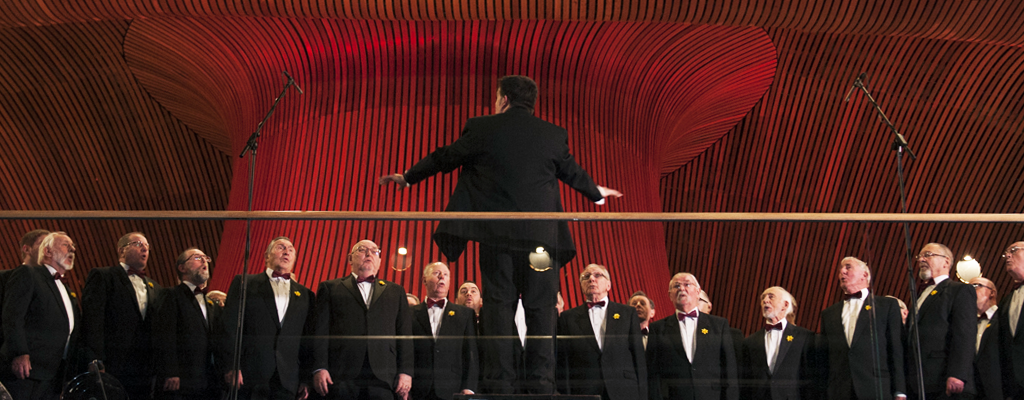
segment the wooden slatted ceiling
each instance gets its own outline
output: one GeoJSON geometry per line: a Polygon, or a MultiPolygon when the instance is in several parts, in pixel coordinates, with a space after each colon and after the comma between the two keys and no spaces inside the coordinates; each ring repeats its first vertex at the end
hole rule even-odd
{"type": "MultiPolygon", "coordinates": [[[[17,209],[244,209],[245,161],[233,158],[279,90],[281,69],[289,69],[308,95],[289,94],[265,129],[258,169],[256,209],[439,210],[456,181],[449,175],[397,194],[365,185],[380,174],[404,168],[431,149],[453,141],[464,119],[489,112],[495,77],[510,72],[531,74],[542,83],[540,114],[570,128],[573,151],[598,180],[626,191],[629,198],[600,209],[573,194],[564,193],[569,210],[762,211],[896,211],[898,206],[889,138],[860,94],[847,103],[839,101],[857,72],[868,71],[872,90],[922,158],[907,165],[911,212],[1019,212],[1022,164],[1012,156],[1021,152],[1022,2],[1011,1],[889,2],[788,1],[632,2],[443,1],[395,2],[364,1],[259,3],[224,1],[177,2],[16,0],[0,3],[0,147],[12,150],[0,161],[2,207],[17,209]],[[67,173],[39,172],[55,164],[67,173]]],[[[762,288],[777,283],[792,289],[802,307],[801,324],[815,328],[817,311],[835,300],[834,263],[845,254],[861,254],[875,267],[879,291],[901,294],[903,243],[899,226],[886,224],[749,224],[735,223],[643,224],[573,223],[582,255],[562,280],[570,305],[579,298],[575,274],[587,261],[609,264],[616,278],[613,299],[623,301],[634,288],[664,294],[668,271],[695,271],[716,302],[716,311],[748,331],[759,322],[752,301],[762,288]]],[[[0,223],[0,238],[9,244],[34,226],[69,230],[81,248],[77,280],[93,266],[112,264],[114,239],[129,229],[147,230],[157,249],[152,265],[162,283],[172,283],[171,260],[178,250],[194,243],[218,256],[216,279],[226,280],[241,259],[240,224],[203,223],[16,221],[0,223]]],[[[268,239],[282,233],[297,236],[302,281],[308,284],[345,273],[339,254],[358,238],[375,237],[388,249],[403,243],[425,249],[433,223],[330,222],[256,223],[255,253],[261,253],[268,239]]],[[[914,225],[915,248],[928,239],[946,242],[960,255],[970,252],[1002,289],[1009,280],[997,269],[997,251],[1022,235],[1016,225],[914,225]]],[[[412,270],[387,276],[407,287],[418,287],[418,266],[439,256],[432,250],[417,253],[412,270]]],[[[454,282],[477,276],[474,266],[457,266],[454,282]]],[[[655,297],[661,310],[668,310],[666,299],[655,297]]]]}

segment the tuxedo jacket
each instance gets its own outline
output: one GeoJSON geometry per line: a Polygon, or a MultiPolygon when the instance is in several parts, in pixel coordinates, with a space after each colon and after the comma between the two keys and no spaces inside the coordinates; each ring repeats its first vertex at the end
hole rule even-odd
{"type": "MultiPolygon", "coordinates": [[[[409,169],[404,175],[408,184],[414,184],[440,172],[447,173],[461,167],[457,185],[449,199],[446,211],[563,212],[560,195],[559,180],[593,201],[603,199],[593,179],[578,164],[568,150],[567,130],[536,117],[527,109],[513,108],[503,113],[469,119],[462,130],[461,137],[450,145],[437,149],[409,169]]],[[[574,257],[576,252],[566,221],[464,221],[446,220],[439,223],[432,238],[449,260],[457,260],[465,249],[467,240],[490,244],[500,244],[515,250],[532,251],[542,245],[554,259],[554,265],[563,265],[574,257]]]]}
{"type": "Polygon", "coordinates": [[[160,307],[155,312],[153,319],[153,355],[157,380],[157,387],[161,387],[163,380],[172,377],[180,377],[180,393],[195,393],[207,391],[218,386],[220,381],[217,377],[212,360],[215,347],[214,334],[220,322],[221,308],[213,305],[212,301],[206,300],[206,315],[205,318],[193,291],[183,282],[177,286],[165,289],[160,307]]]}
{"type": "Polygon", "coordinates": [[[1000,362],[1002,373],[1003,389],[1005,397],[1024,398],[1024,318],[1019,318],[1016,329],[1016,337],[1010,333],[1010,320],[1009,313],[1013,292],[1013,288],[1001,299],[996,314],[999,321],[998,325],[1000,354],[1000,362]]]}
{"type": "Polygon", "coordinates": [[[374,375],[380,380],[392,386],[400,372],[414,377],[413,350],[412,340],[406,339],[412,335],[411,317],[405,291],[400,285],[379,279],[372,285],[370,304],[368,308],[351,274],[342,278],[322,282],[319,287],[316,308],[314,351],[314,370],[327,369],[335,383],[351,380],[359,375],[364,360],[368,360],[374,375]]]}
{"type": "Polygon", "coordinates": [[[787,322],[786,328],[782,331],[773,372],[768,366],[765,343],[766,330],[759,329],[743,341],[741,363],[742,398],[771,400],[790,399],[813,399],[820,398],[815,391],[819,369],[816,364],[815,339],[814,332],[787,322]]]}
{"type": "Polygon", "coordinates": [[[148,277],[143,278],[147,288],[147,317],[143,318],[139,308],[135,290],[124,268],[119,265],[90,269],[83,289],[82,305],[84,342],[86,362],[96,359],[104,361],[106,370],[127,385],[137,384],[152,377],[151,328],[151,316],[159,301],[160,285],[148,277]]]}
{"type": "Polygon", "coordinates": [[[563,312],[558,319],[558,355],[557,382],[560,393],[568,395],[601,395],[606,391],[610,400],[646,399],[648,395],[647,386],[647,366],[638,317],[635,308],[618,303],[610,302],[606,305],[605,330],[602,347],[598,347],[587,306],[583,305],[563,312]]]}
{"type": "MultiPolygon", "coordinates": [[[[2,310],[4,298],[4,291],[11,274],[15,269],[9,269],[7,270],[0,270],[0,327],[2,327],[2,310]]],[[[3,343],[3,336],[2,329],[0,329],[0,345],[4,344],[3,343]]],[[[1,353],[0,356],[0,362],[5,362],[5,359],[1,353]]]]}
{"type": "Polygon", "coordinates": [[[981,400],[989,399],[993,400],[997,399],[1001,400],[1005,399],[1003,390],[1002,373],[1000,364],[999,343],[999,326],[1001,322],[998,310],[988,322],[979,347],[974,357],[975,384],[977,389],[977,395],[974,399],[981,400]]]}
{"type": "Polygon", "coordinates": [[[821,314],[821,327],[824,344],[824,365],[828,365],[826,398],[838,400],[850,399],[852,391],[858,399],[892,399],[896,392],[906,393],[903,346],[901,342],[902,322],[899,305],[895,299],[878,296],[873,296],[869,293],[861,306],[851,344],[847,344],[844,328],[842,322],[843,300],[827,308],[821,314]],[[878,343],[877,353],[873,344],[872,337],[877,338],[878,343]],[[875,317],[872,323],[872,310],[875,317]],[[877,354],[879,362],[873,357],[877,354]]]}
{"type": "MultiPolygon", "coordinates": [[[[57,285],[63,285],[70,298],[75,321],[75,330],[71,334],[67,352],[68,358],[74,354],[82,319],[74,293],[59,280],[55,280],[45,266],[21,266],[11,273],[3,304],[3,328],[5,341],[2,347],[5,357],[10,360],[18,356],[28,354],[32,367],[29,377],[36,380],[63,379],[59,374],[63,372],[60,367],[65,355],[65,344],[69,336],[69,322],[66,308],[57,285]]],[[[11,377],[9,360],[2,368],[6,377],[11,377]]]]}
{"type": "MultiPolygon", "coordinates": [[[[972,286],[961,283],[954,276],[937,284],[927,296],[917,313],[918,333],[920,337],[921,364],[923,369],[924,387],[926,394],[945,392],[947,377],[955,377],[964,382],[964,394],[975,394],[974,375],[973,370],[974,348],[977,332],[976,292],[972,286]]],[[[908,352],[909,366],[907,376],[908,381],[916,382],[917,373],[914,352],[908,352]]],[[[916,384],[908,387],[913,393],[918,389],[916,384]]]]}
{"type": "Polygon", "coordinates": [[[694,350],[693,363],[689,362],[682,343],[680,327],[675,312],[667,317],[650,324],[646,354],[648,366],[648,383],[649,399],[690,399],[709,400],[718,399],[737,400],[739,396],[735,350],[729,325],[727,319],[703,313],[699,314],[694,335],[696,344],[694,350]]]}
{"type": "MultiPolygon", "coordinates": [[[[310,332],[311,320],[315,299],[313,292],[294,280],[290,282],[289,302],[283,320],[279,318],[278,311],[270,278],[264,271],[258,274],[246,275],[246,306],[244,311],[243,338],[241,349],[240,365],[245,385],[250,387],[267,384],[276,371],[284,388],[294,393],[298,390],[300,376],[307,377],[310,372],[307,364],[309,348],[302,338],[310,332]]],[[[223,329],[218,353],[217,366],[220,376],[231,370],[238,316],[240,312],[241,276],[235,276],[230,286],[221,318],[223,329]]]]}
{"type": "Polygon", "coordinates": [[[412,307],[412,333],[414,337],[414,353],[415,367],[412,388],[412,399],[428,398],[432,395],[442,399],[451,399],[453,394],[465,389],[478,391],[477,384],[479,376],[479,361],[477,348],[475,315],[472,309],[447,301],[442,313],[437,338],[433,337],[428,311],[425,303],[412,307]]]}

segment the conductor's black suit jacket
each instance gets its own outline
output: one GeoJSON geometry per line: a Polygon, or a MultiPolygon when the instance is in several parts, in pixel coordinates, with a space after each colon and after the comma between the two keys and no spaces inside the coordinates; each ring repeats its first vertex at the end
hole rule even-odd
{"type": "MultiPolygon", "coordinates": [[[[921,364],[923,369],[924,387],[926,394],[945,393],[947,377],[954,377],[964,382],[963,393],[974,394],[976,390],[974,383],[973,362],[977,329],[976,292],[972,286],[961,283],[953,276],[937,284],[927,295],[918,312],[918,333],[920,337],[921,364]]],[[[910,367],[907,376],[908,381],[916,382],[917,371],[910,367]]],[[[913,352],[908,352],[910,366],[917,365],[913,358],[913,352]]],[[[917,391],[916,385],[911,385],[909,390],[917,391]]]]}
{"type": "MultiPolygon", "coordinates": [[[[61,363],[64,358],[65,346],[69,333],[69,322],[64,302],[57,286],[61,281],[55,280],[45,266],[22,266],[11,272],[3,304],[3,328],[5,340],[2,348],[6,359],[10,360],[18,356],[28,354],[31,364],[30,378],[38,380],[61,379],[61,363]]],[[[68,358],[74,353],[82,318],[73,292],[65,285],[71,301],[75,320],[75,331],[71,333],[68,351],[68,358]]],[[[6,380],[11,377],[9,360],[2,368],[6,380]]]]}
{"type": "Polygon", "coordinates": [[[843,300],[821,311],[821,326],[825,349],[824,357],[828,370],[827,388],[825,398],[838,400],[851,399],[851,392],[855,393],[857,399],[892,399],[896,391],[906,394],[903,346],[901,342],[902,322],[899,305],[895,299],[868,294],[861,307],[855,328],[852,343],[848,345],[842,323],[843,300]],[[871,326],[875,328],[874,336],[878,341],[878,352],[873,346],[871,326]],[[871,320],[872,310],[875,316],[874,325],[871,320]],[[876,364],[874,354],[878,354],[880,358],[876,364]]]}
{"type": "Polygon", "coordinates": [[[476,339],[475,313],[472,309],[447,301],[443,311],[436,341],[432,334],[428,311],[425,302],[410,308],[413,316],[412,332],[415,337],[414,350],[415,370],[412,389],[412,398],[417,399],[433,395],[443,399],[450,399],[453,393],[466,389],[476,392],[479,375],[479,363],[476,339]]]}
{"type": "Polygon", "coordinates": [[[605,391],[612,400],[646,399],[648,395],[647,386],[647,367],[638,318],[635,308],[609,301],[606,312],[603,346],[598,348],[587,305],[564,311],[558,318],[558,354],[557,383],[560,394],[577,395],[600,395],[605,391]]]}
{"type": "MultiPolygon", "coordinates": [[[[276,371],[284,388],[295,393],[300,382],[300,375],[305,378],[311,372],[303,361],[306,357],[300,357],[300,351],[309,350],[308,346],[304,346],[303,336],[309,333],[310,319],[315,306],[314,292],[293,280],[290,283],[289,301],[283,321],[279,317],[276,302],[269,276],[265,272],[246,276],[247,282],[247,297],[244,318],[243,342],[241,348],[240,366],[245,386],[251,387],[268,383],[276,371]]],[[[223,332],[217,364],[220,376],[230,370],[238,315],[240,310],[241,276],[236,276],[231,283],[222,316],[223,332]]]]}
{"type": "MultiPolygon", "coordinates": [[[[458,140],[433,152],[403,174],[410,185],[440,172],[450,172],[462,166],[457,185],[447,204],[446,211],[563,212],[558,181],[564,182],[593,201],[600,201],[602,197],[595,183],[570,154],[566,130],[534,116],[527,109],[513,108],[499,114],[472,118],[467,121],[458,140]]],[[[503,245],[515,250],[532,250],[539,246],[546,248],[557,266],[563,265],[574,257],[576,252],[566,221],[464,221],[446,220],[439,223],[432,238],[449,260],[457,260],[465,248],[467,240],[494,245],[503,245]]]]}
{"type": "Polygon", "coordinates": [[[141,314],[135,290],[124,268],[119,265],[90,269],[83,290],[82,305],[84,345],[86,361],[97,359],[104,361],[106,370],[127,385],[140,384],[152,376],[151,329],[151,316],[159,301],[160,285],[148,277],[143,278],[147,288],[147,318],[141,314]]]}
{"type": "Polygon", "coordinates": [[[375,377],[393,387],[398,373],[414,376],[413,351],[413,341],[407,338],[412,334],[411,317],[405,291],[400,285],[378,279],[372,286],[370,305],[367,307],[352,275],[341,278],[322,282],[319,287],[316,309],[313,371],[326,368],[335,384],[349,381],[358,376],[367,357],[375,377]]]}
{"type": "Polygon", "coordinates": [[[646,351],[649,381],[648,390],[650,399],[738,400],[739,396],[735,350],[732,340],[732,335],[727,319],[703,313],[699,314],[694,336],[696,345],[692,365],[689,361],[682,343],[680,328],[676,314],[674,312],[668,317],[650,324],[648,344],[646,351]]]}
{"type": "Polygon", "coordinates": [[[213,305],[212,301],[206,301],[206,316],[205,318],[193,292],[184,282],[177,286],[165,289],[160,307],[155,312],[153,320],[153,353],[158,389],[162,386],[164,379],[171,377],[180,377],[180,393],[196,393],[208,391],[218,386],[220,381],[217,377],[212,361],[213,351],[215,347],[214,334],[220,322],[221,307],[213,305]]]}
{"type": "Polygon", "coordinates": [[[768,400],[793,399],[811,399],[820,398],[816,393],[818,370],[816,363],[815,336],[813,332],[788,322],[780,340],[773,372],[768,366],[765,344],[766,330],[759,329],[743,341],[741,363],[741,391],[743,399],[768,400]]]}

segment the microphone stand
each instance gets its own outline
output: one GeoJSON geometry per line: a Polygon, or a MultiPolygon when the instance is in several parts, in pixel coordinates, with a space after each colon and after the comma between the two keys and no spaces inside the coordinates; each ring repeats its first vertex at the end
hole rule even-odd
{"type": "MultiPolygon", "coordinates": [[[[911,237],[908,222],[902,222],[905,240],[907,272],[909,290],[913,307],[907,306],[910,312],[911,328],[910,335],[915,362],[913,366],[917,372],[917,379],[915,383],[918,389],[919,396],[925,396],[922,365],[917,318],[917,301],[918,295],[914,275],[911,237]]],[[[903,166],[903,152],[909,154],[912,160],[916,160],[916,156],[905,139],[887,117],[879,105],[873,97],[862,79],[858,77],[854,82],[853,87],[860,89],[879,114],[880,118],[892,132],[895,138],[891,149],[896,151],[897,167],[897,173],[900,193],[901,213],[907,214],[904,171],[903,166]]]]}
{"type": "MultiPolygon", "coordinates": [[[[233,381],[229,387],[228,400],[237,400],[239,387],[237,377],[240,372],[240,361],[242,346],[242,338],[244,330],[244,321],[247,299],[247,283],[246,274],[248,270],[251,247],[251,219],[246,218],[245,244],[240,286],[239,309],[234,337],[232,364],[231,371],[234,371],[233,381]]],[[[291,76],[285,72],[286,82],[281,92],[275,99],[269,111],[248,139],[246,145],[240,153],[239,158],[244,157],[247,152],[251,152],[248,167],[248,211],[253,211],[253,195],[255,160],[257,152],[258,142],[262,128],[266,122],[274,112],[280,100],[292,86],[298,88],[291,76]]]]}

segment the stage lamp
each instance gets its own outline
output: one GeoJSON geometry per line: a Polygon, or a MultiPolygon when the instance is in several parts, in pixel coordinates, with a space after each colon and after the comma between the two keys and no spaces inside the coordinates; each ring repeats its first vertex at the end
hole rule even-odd
{"type": "Polygon", "coordinates": [[[412,262],[412,258],[409,254],[408,248],[403,247],[398,247],[393,255],[391,256],[390,263],[391,268],[397,271],[405,271],[411,266],[412,262]]]}
{"type": "Polygon", "coordinates": [[[537,247],[535,251],[529,254],[530,267],[536,271],[542,272],[552,269],[552,264],[551,259],[549,255],[543,247],[537,247]]]}
{"type": "Polygon", "coordinates": [[[981,268],[979,263],[969,255],[965,255],[963,260],[956,263],[956,275],[963,283],[967,283],[973,279],[982,276],[981,268]]]}

